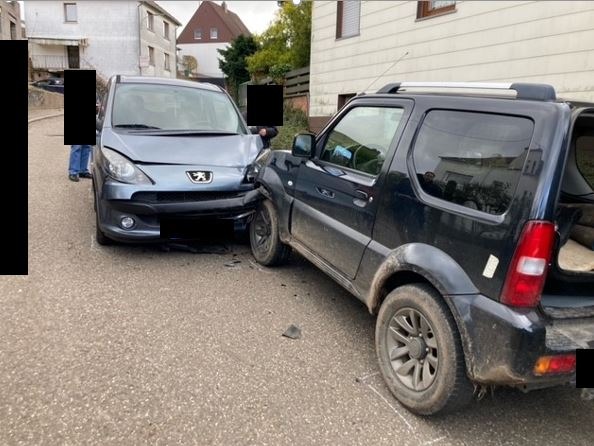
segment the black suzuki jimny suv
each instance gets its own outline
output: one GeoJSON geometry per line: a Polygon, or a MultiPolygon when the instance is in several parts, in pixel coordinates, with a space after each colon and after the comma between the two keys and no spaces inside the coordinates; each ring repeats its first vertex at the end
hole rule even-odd
{"type": "Polygon", "coordinates": [[[576,349],[594,347],[594,127],[594,104],[558,100],[552,86],[537,84],[473,84],[393,83],[372,94],[356,96],[345,105],[318,135],[297,134],[291,151],[271,151],[261,156],[257,181],[264,196],[249,229],[253,255],[263,266],[283,263],[292,247],[366,304],[377,317],[375,340],[380,368],[387,385],[400,402],[414,412],[427,415],[457,409],[471,400],[474,390],[503,384],[525,390],[575,383],[576,349]]]}

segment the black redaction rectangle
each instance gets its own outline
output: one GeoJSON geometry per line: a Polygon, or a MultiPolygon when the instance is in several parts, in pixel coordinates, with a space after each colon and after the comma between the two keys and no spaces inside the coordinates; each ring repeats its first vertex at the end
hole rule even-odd
{"type": "Polygon", "coordinates": [[[2,248],[0,256],[0,275],[24,275],[28,274],[28,119],[28,51],[27,40],[0,40],[0,51],[4,63],[0,75],[0,80],[3,87],[2,100],[5,110],[0,125],[4,139],[4,146],[2,164],[4,166],[3,173],[0,177],[0,186],[3,192],[2,224],[2,248]]]}
{"type": "Polygon", "coordinates": [[[576,352],[576,386],[579,388],[594,388],[594,349],[578,349],[576,352]]]}
{"type": "Polygon", "coordinates": [[[81,144],[94,145],[96,141],[96,74],[95,70],[66,70],[64,74],[64,145],[76,145],[81,144]]]}

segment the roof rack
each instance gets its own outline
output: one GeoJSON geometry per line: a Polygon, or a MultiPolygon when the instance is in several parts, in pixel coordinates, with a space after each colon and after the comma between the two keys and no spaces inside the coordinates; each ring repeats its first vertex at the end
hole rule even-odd
{"type": "Polygon", "coordinates": [[[398,82],[388,84],[381,88],[377,93],[384,93],[393,94],[406,87],[413,88],[455,88],[462,89],[466,88],[473,89],[516,90],[516,99],[523,99],[541,101],[556,101],[556,93],[554,87],[548,84],[526,83],[491,83],[469,82],[398,82]]]}

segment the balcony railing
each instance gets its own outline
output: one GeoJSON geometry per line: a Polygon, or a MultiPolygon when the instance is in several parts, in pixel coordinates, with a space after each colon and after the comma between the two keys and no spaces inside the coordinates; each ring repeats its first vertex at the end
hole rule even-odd
{"type": "Polygon", "coordinates": [[[66,56],[50,55],[32,55],[31,57],[32,67],[35,69],[43,69],[64,70],[69,68],[68,63],[68,59],[66,56]]]}

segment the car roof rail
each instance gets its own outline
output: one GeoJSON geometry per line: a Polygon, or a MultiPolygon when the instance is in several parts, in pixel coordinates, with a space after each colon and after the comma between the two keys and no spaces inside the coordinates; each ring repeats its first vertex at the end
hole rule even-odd
{"type": "Polygon", "coordinates": [[[512,90],[516,91],[516,99],[523,99],[541,101],[556,101],[556,93],[554,87],[548,84],[528,83],[494,83],[472,82],[398,82],[388,84],[381,88],[377,93],[384,93],[393,94],[404,88],[440,88],[475,89],[512,90]]]}

